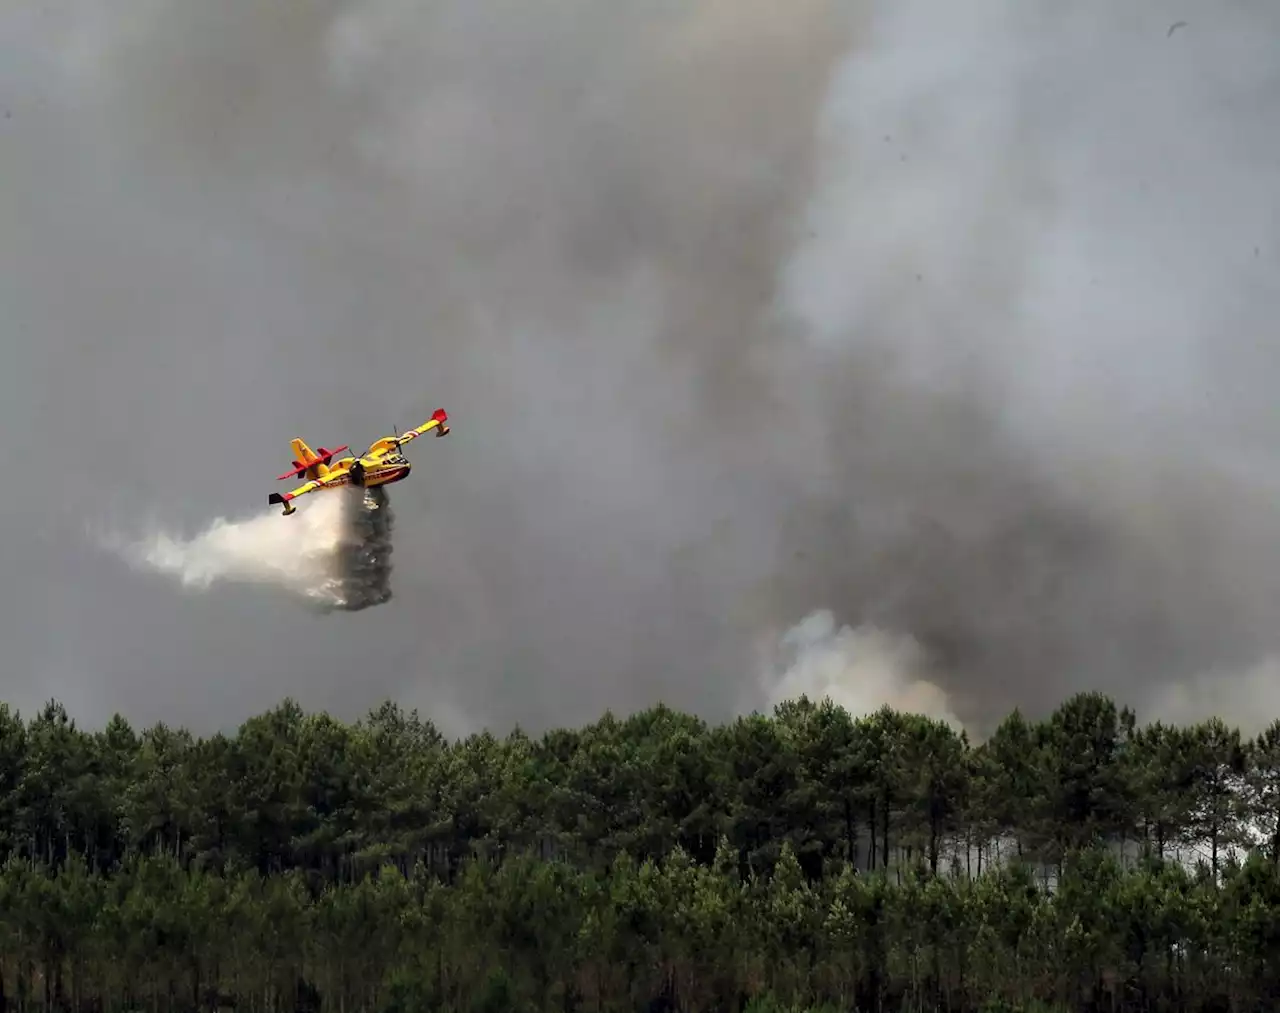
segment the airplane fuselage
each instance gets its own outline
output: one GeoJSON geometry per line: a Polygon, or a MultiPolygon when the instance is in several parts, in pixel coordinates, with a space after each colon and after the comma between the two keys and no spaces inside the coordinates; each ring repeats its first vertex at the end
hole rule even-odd
{"type": "Polygon", "coordinates": [[[407,477],[411,469],[411,465],[406,464],[391,467],[379,466],[373,469],[365,469],[363,481],[359,483],[365,487],[373,487],[396,483],[407,477]]]}
{"type": "Polygon", "coordinates": [[[364,458],[352,461],[346,468],[352,485],[369,488],[395,483],[403,480],[409,475],[412,465],[407,459],[399,455],[392,455],[381,458],[364,458]]]}

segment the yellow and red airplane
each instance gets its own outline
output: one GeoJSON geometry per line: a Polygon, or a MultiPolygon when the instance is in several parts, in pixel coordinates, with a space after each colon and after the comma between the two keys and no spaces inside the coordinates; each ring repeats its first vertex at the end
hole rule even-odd
{"type": "Polygon", "coordinates": [[[358,457],[349,456],[334,460],[334,456],[347,449],[347,444],[332,450],[321,447],[315,452],[300,438],[290,441],[295,457],[293,469],[279,477],[278,481],[305,474],[307,482],[287,493],[272,493],[269,497],[270,505],[282,504],[285,516],[297,511],[292,501],[298,497],[322,489],[338,488],[344,486],[375,487],[401,481],[410,474],[411,464],[400,452],[402,445],[433,430],[439,438],[449,433],[448,417],[444,409],[437,409],[427,423],[404,433],[381,438],[373,443],[367,451],[358,457]]]}

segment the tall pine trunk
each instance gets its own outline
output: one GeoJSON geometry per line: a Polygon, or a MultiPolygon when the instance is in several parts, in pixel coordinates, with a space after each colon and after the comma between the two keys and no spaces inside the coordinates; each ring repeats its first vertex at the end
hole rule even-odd
{"type": "Polygon", "coordinates": [[[883,800],[883,811],[881,815],[882,825],[882,830],[881,839],[883,858],[882,866],[887,870],[889,863],[890,853],[889,830],[889,812],[890,808],[887,793],[883,800]]]}

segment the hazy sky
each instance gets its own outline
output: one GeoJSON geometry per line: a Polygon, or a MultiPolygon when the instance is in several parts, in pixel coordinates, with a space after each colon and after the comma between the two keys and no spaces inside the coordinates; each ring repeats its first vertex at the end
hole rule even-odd
{"type": "Polygon", "coordinates": [[[857,646],[910,638],[912,666],[975,729],[1016,705],[1040,713],[1077,688],[1105,689],[1149,716],[1220,713],[1251,727],[1280,714],[1280,485],[1280,186],[1280,7],[1270,0],[885,2],[670,2],[322,0],[306,4],[49,1],[0,8],[0,460],[10,481],[0,504],[0,696],[27,711],[52,695],[94,724],[113,712],[207,729],[236,722],[286,696],[352,717],[391,695],[454,730],[579,722],[663,700],[716,718],[769,700],[783,673],[758,671],[760,650],[819,609],[864,635],[833,679],[895,702],[891,681],[860,682],[857,646]],[[453,435],[411,445],[416,473],[395,490],[394,599],[362,613],[316,617],[271,590],[220,585],[200,593],[132,568],[94,543],[91,529],[198,531],[217,518],[254,518],[290,460],[288,439],[361,448],[392,427],[419,424],[438,406],[450,411],[453,435]]]}

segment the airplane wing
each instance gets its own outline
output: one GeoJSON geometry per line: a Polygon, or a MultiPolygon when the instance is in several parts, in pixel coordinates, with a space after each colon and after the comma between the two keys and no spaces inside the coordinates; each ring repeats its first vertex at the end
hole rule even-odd
{"type": "Polygon", "coordinates": [[[290,502],[299,497],[323,488],[330,488],[347,484],[349,480],[349,475],[346,471],[327,476],[322,479],[311,480],[287,493],[271,493],[269,497],[269,505],[283,505],[285,515],[291,514],[297,509],[290,502]]]}
{"type": "Polygon", "coordinates": [[[444,409],[437,409],[433,414],[430,420],[417,428],[409,430],[399,436],[399,443],[402,445],[425,434],[433,429],[437,429],[437,436],[442,437],[450,432],[450,428],[447,423],[448,417],[444,409]]]}

